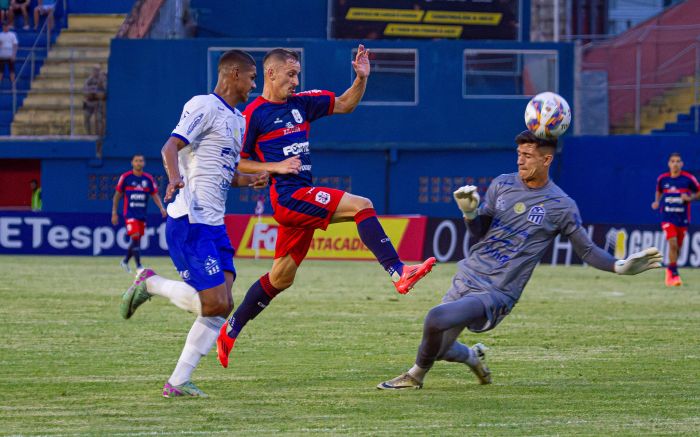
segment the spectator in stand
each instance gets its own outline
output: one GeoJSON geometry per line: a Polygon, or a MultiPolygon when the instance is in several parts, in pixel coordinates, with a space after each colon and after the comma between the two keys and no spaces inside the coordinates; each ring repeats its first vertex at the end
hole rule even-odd
{"type": "Polygon", "coordinates": [[[0,0],[0,19],[3,23],[7,21],[9,16],[10,2],[10,0],[0,0]]]}
{"type": "Polygon", "coordinates": [[[56,2],[56,0],[37,0],[37,4],[34,10],[34,30],[38,30],[39,19],[40,15],[46,15],[48,22],[48,29],[49,33],[52,29],[54,24],[54,13],[56,2]]]}
{"type": "Polygon", "coordinates": [[[100,65],[94,65],[90,76],[86,79],[83,90],[84,94],[83,108],[84,110],[84,124],[86,133],[90,135],[104,136],[104,118],[106,98],[106,76],[101,70],[100,65]],[[94,116],[94,124],[92,120],[94,116]]]}
{"type": "Polygon", "coordinates": [[[18,42],[16,34],[12,31],[9,30],[9,24],[6,20],[2,25],[2,32],[0,32],[0,86],[4,79],[5,69],[5,65],[9,65],[10,78],[12,84],[15,80],[15,62],[18,46],[18,42]]]}
{"type": "Polygon", "coordinates": [[[23,19],[23,29],[28,31],[29,27],[29,15],[28,11],[30,0],[11,0],[9,14],[10,27],[14,29],[14,22],[15,14],[21,12],[23,19]]]}

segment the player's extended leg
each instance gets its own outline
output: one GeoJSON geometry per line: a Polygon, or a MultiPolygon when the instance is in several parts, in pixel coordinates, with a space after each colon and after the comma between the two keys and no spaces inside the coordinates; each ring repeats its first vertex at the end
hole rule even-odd
{"type": "Polygon", "coordinates": [[[229,356],[237,338],[245,325],[264,310],[278,294],[292,285],[299,265],[290,253],[280,258],[275,259],[271,270],[253,283],[234,313],[222,328],[217,341],[217,356],[224,369],[228,366],[229,356]]]}
{"type": "Polygon", "coordinates": [[[485,306],[477,297],[467,295],[456,301],[441,304],[431,309],[426,316],[424,323],[424,328],[422,341],[419,347],[415,364],[409,371],[393,379],[379,384],[377,388],[388,389],[421,388],[425,376],[436,360],[441,360],[466,363],[479,379],[481,384],[487,384],[491,382],[490,373],[479,358],[479,350],[473,350],[455,340],[465,327],[481,328],[487,324],[488,320],[485,306]]]}
{"type": "Polygon", "coordinates": [[[191,381],[191,376],[202,357],[207,354],[215,343],[220,330],[225,321],[225,317],[231,312],[233,305],[231,293],[231,288],[234,281],[234,274],[229,271],[225,271],[226,282],[215,287],[200,291],[198,296],[201,301],[201,308],[202,314],[196,318],[188,334],[182,353],[172,374],[163,388],[163,396],[167,397],[186,396],[197,396],[206,397],[207,395],[195,386],[191,381]]]}
{"type": "Polygon", "coordinates": [[[355,220],[359,235],[362,241],[375,256],[384,269],[388,272],[398,292],[402,294],[406,293],[423,277],[430,272],[435,262],[435,258],[431,257],[423,263],[415,266],[406,266],[401,261],[395,248],[385,232],[377,217],[371,201],[363,197],[353,195],[349,193],[345,193],[331,219],[331,223],[345,222],[355,220]]]}

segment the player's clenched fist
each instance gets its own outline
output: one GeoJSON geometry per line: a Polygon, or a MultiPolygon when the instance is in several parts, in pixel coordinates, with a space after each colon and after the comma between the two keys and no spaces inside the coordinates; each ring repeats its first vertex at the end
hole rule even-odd
{"type": "Polygon", "coordinates": [[[477,187],[472,185],[467,185],[459,188],[453,192],[453,196],[459,208],[463,213],[464,217],[470,220],[475,218],[477,214],[477,209],[479,205],[480,197],[477,191],[477,187]]]}
{"type": "Polygon", "coordinates": [[[180,178],[169,182],[166,189],[166,193],[164,199],[167,202],[171,200],[175,194],[177,190],[183,188],[184,184],[183,180],[180,178]]]}

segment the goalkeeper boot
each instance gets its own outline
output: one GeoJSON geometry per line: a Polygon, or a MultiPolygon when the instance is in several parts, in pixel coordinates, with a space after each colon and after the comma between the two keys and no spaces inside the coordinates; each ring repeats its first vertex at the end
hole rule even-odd
{"type": "Polygon", "coordinates": [[[484,385],[492,383],[491,372],[488,368],[484,363],[485,357],[485,352],[489,349],[484,345],[480,343],[476,343],[471,349],[475,352],[477,361],[474,365],[467,363],[473,373],[478,377],[479,383],[484,385]]]}
{"type": "Polygon", "coordinates": [[[156,273],[150,269],[143,269],[136,277],[132,285],[122,296],[122,301],[120,307],[120,314],[124,319],[128,319],[133,315],[137,308],[153,296],[147,291],[146,280],[156,273]]]}
{"type": "Polygon", "coordinates": [[[182,396],[197,397],[207,398],[209,396],[195,385],[195,384],[190,381],[180,385],[173,385],[168,382],[166,382],[163,388],[163,396],[167,398],[182,397],[182,396]]]}
{"type": "Polygon", "coordinates": [[[399,280],[394,282],[394,285],[398,293],[402,294],[406,294],[414,287],[417,282],[428,274],[432,269],[436,262],[435,257],[430,257],[422,263],[417,265],[405,266],[403,268],[403,272],[399,280]]]}
{"type": "Polygon", "coordinates": [[[217,346],[217,357],[220,363],[224,368],[228,367],[229,360],[229,356],[234,346],[236,339],[235,337],[230,337],[229,332],[231,329],[231,323],[228,319],[221,328],[219,335],[216,342],[217,346]]]}
{"type": "Polygon", "coordinates": [[[406,372],[390,380],[381,383],[377,385],[377,389],[388,390],[415,389],[420,389],[423,387],[423,383],[419,381],[407,372],[406,372]]]}

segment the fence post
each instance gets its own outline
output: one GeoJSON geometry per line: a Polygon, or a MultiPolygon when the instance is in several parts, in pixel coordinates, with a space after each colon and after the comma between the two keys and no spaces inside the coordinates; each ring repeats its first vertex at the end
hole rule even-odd
{"type": "Polygon", "coordinates": [[[693,86],[694,92],[693,106],[694,122],[694,130],[695,134],[700,133],[700,111],[699,98],[700,88],[699,90],[700,82],[700,37],[696,38],[695,51],[695,66],[693,86]]]}
{"type": "Polygon", "coordinates": [[[636,44],[636,51],[635,92],[635,133],[639,135],[641,128],[641,56],[642,52],[641,47],[641,41],[638,40],[636,44]]]}
{"type": "Polygon", "coordinates": [[[74,118],[74,48],[71,48],[70,51],[70,110],[70,137],[74,136],[75,121],[74,118]]]}

